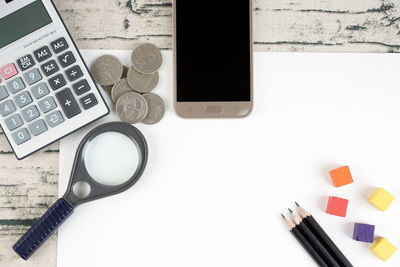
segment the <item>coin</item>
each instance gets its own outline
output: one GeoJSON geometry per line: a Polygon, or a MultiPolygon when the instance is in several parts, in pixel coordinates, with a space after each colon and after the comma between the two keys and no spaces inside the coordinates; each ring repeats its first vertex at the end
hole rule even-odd
{"type": "Polygon", "coordinates": [[[148,93],[143,95],[148,105],[148,111],[147,116],[141,121],[145,124],[152,125],[158,123],[164,117],[165,111],[165,104],[163,100],[160,96],[157,95],[152,93],[148,93]]]}
{"type": "Polygon", "coordinates": [[[137,72],[133,67],[129,69],[127,79],[128,83],[132,89],[140,93],[147,93],[154,89],[157,85],[159,80],[159,75],[157,71],[152,74],[144,74],[137,72]]]}
{"type": "Polygon", "coordinates": [[[116,105],[116,109],[117,113],[122,121],[127,123],[132,124],[142,121],[146,116],[148,112],[148,104],[143,96],[135,92],[129,92],[122,95],[117,101],[116,105]]]}
{"type": "Polygon", "coordinates": [[[123,73],[121,78],[127,78],[128,73],[129,69],[128,67],[124,66],[123,67],[123,73]]]}
{"type": "Polygon", "coordinates": [[[115,84],[121,78],[123,71],[123,66],[119,60],[119,59],[114,56],[110,55],[105,55],[96,59],[92,65],[91,70],[93,77],[99,85],[107,86],[115,84]]]}
{"type": "Polygon", "coordinates": [[[139,72],[145,74],[149,74],[153,73],[159,69],[162,63],[162,55],[159,49],[155,46],[149,43],[145,43],[136,48],[132,53],[131,58],[132,66],[139,72]]]}
{"type": "Polygon", "coordinates": [[[110,95],[111,95],[111,93],[113,85],[109,85],[111,86],[102,86],[105,91],[110,95]]]}
{"type": "Polygon", "coordinates": [[[133,92],[133,90],[129,85],[126,78],[122,78],[124,79],[119,80],[113,87],[111,91],[111,97],[114,103],[116,103],[119,97],[128,92],[133,92]]]}

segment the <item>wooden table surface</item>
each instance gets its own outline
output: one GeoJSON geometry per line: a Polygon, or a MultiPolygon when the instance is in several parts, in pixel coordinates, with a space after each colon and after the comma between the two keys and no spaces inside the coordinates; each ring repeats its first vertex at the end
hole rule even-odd
{"type": "MultiPolygon", "coordinates": [[[[256,51],[343,52],[400,52],[400,0],[254,0],[254,42],[256,51]]],[[[58,175],[59,147],[57,143],[22,161],[17,161],[4,137],[0,137],[0,267],[56,266],[56,236],[53,236],[27,263],[20,259],[13,253],[11,246],[29,227],[55,200],[58,194],[58,175]]],[[[151,42],[163,49],[172,49],[172,0],[53,0],[80,48],[131,49],[137,42],[151,42]]],[[[199,8],[204,8],[205,16],[210,6],[205,2],[199,2],[199,8]]]]}

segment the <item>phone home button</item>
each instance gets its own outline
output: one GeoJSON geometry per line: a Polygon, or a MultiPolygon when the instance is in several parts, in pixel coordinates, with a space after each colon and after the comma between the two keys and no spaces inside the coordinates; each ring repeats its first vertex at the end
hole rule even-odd
{"type": "Polygon", "coordinates": [[[206,112],[204,113],[211,114],[218,114],[222,113],[223,109],[222,106],[208,106],[206,107],[205,107],[204,111],[206,112]]]}

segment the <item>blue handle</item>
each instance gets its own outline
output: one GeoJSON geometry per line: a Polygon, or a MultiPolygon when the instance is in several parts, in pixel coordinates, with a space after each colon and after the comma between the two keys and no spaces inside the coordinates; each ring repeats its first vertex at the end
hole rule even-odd
{"type": "Polygon", "coordinates": [[[51,206],[41,218],[39,218],[35,224],[14,244],[13,248],[16,253],[22,258],[26,260],[47,240],[50,235],[54,233],[57,228],[72,214],[73,208],[62,198],[60,198],[51,206]]]}

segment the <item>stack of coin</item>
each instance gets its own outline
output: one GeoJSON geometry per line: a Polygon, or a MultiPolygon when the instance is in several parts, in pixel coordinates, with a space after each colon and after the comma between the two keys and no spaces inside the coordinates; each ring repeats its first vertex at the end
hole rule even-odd
{"type": "Polygon", "coordinates": [[[132,124],[140,122],[147,124],[156,124],[162,119],[165,113],[165,104],[161,97],[151,92],[157,85],[159,81],[159,75],[158,70],[162,63],[162,54],[156,46],[146,43],[139,46],[132,52],[131,59],[132,66],[130,68],[123,66],[119,59],[111,55],[105,55],[98,58],[92,65],[91,70],[93,77],[97,83],[103,86],[104,90],[108,92],[116,106],[116,110],[121,120],[128,123],[132,124]]]}

